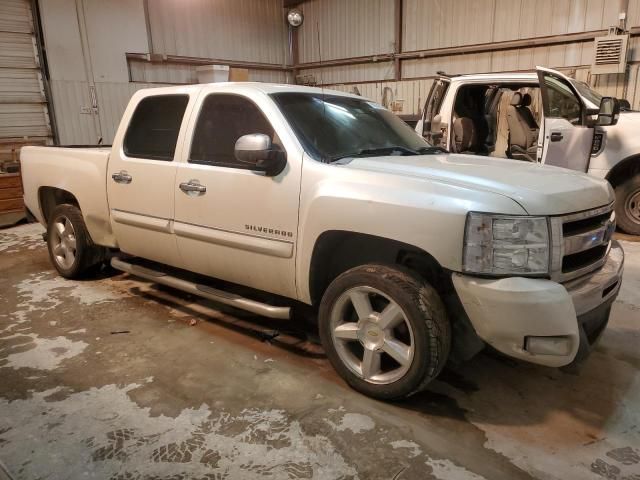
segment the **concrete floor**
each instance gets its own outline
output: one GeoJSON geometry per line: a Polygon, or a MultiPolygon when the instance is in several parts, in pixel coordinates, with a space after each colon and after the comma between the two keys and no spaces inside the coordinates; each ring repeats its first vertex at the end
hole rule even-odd
{"type": "Polygon", "coordinates": [[[640,480],[640,243],[624,242],[627,258],[624,283],[609,326],[597,349],[577,375],[519,363],[485,353],[462,367],[447,371],[428,390],[402,403],[389,404],[371,400],[349,389],[334,373],[318,346],[306,341],[295,324],[264,321],[119,274],[86,281],[64,281],[50,267],[39,225],[24,225],[0,232],[0,457],[16,479],[252,479],[256,478],[513,480],[531,478],[573,480],[640,480]]]}

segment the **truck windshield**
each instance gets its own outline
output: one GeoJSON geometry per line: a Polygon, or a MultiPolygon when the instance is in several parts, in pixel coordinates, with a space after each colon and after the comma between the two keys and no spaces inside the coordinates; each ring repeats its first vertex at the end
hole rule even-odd
{"type": "Polygon", "coordinates": [[[592,89],[587,83],[577,80],[571,79],[571,82],[582,97],[592,105],[587,105],[591,109],[599,109],[602,98],[602,95],[592,89]]]}
{"type": "Polygon", "coordinates": [[[439,148],[433,147],[398,117],[378,104],[364,99],[319,93],[284,92],[271,95],[290,124],[307,152],[318,160],[329,163],[343,158],[358,156],[413,155],[444,152],[439,148]]]}

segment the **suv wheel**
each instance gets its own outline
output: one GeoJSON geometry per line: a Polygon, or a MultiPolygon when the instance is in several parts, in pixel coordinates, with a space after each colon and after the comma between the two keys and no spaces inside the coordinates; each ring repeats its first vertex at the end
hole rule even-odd
{"type": "Polygon", "coordinates": [[[77,278],[83,275],[91,267],[103,260],[103,249],[94,245],[86,228],[81,212],[76,206],[69,204],[61,204],[54,209],[49,219],[47,231],[47,240],[50,259],[59,274],[66,278],[77,278]]]}
{"type": "Polygon", "coordinates": [[[621,230],[628,234],[636,235],[640,235],[640,174],[637,174],[615,188],[616,200],[616,217],[617,223],[621,230]]]}
{"type": "Polygon", "coordinates": [[[322,298],[319,314],[320,337],[327,356],[338,373],[355,389],[369,396],[386,400],[403,398],[421,390],[438,375],[446,362],[450,347],[450,327],[442,301],[435,290],[414,273],[397,266],[366,265],[351,269],[337,277],[330,285],[322,298]]]}

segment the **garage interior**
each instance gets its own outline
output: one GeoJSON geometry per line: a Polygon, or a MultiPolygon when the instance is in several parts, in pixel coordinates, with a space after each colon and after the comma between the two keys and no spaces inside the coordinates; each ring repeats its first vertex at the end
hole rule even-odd
{"type": "Polygon", "coordinates": [[[130,97],[140,89],[202,83],[217,79],[306,85],[356,94],[382,104],[413,126],[440,71],[452,74],[529,71],[542,64],[586,83],[601,94],[628,100],[631,109],[640,109],[640,0],[25,0],[0,0],[0,392],[0,479],[260,479],[264,478],[493,480],[497,479],[640,480],[640,237],[615,232],[625,252],[624,279],[605,332],[589,358],[577,368],[557,369],[519,362],[487,349],[469,362],[450,366],[425,390],[397,403],[377,401],[352,390],[333,370],[320,346],[312,314],[305,312],[294,321],[267,319],[106,268],[85,280],[63,280],[51,266],[41,224],[27,222],[19,171],[19,151],[25,145],[111,145],[130,97]],[[621,24],[629,36],[624,73],[594,74],[594,41],[621,24]],[[287,14],[296,8],[305,19],[297,28],[287,24],[287,14]]]}

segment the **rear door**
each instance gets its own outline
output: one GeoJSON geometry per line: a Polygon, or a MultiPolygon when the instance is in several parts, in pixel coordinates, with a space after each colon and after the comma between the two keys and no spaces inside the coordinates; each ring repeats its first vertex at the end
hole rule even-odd
{"type": "Polygon", "coordinates": [[[139,94],[142,98],[137,102],[133,99],[123,118],[130,118],[127,129],[121,128],[116,137],[109,161],[107,175],[107,188],[112,224],[120,248],[123,252],[175,266],[179,264],[177,245],[172,229],[172,222],[174,210],[174,184],[176,173],[176,164],[174,160],[179,137],[185,133],[181,129],[190,98],[188,92],[178,93],[173,92],[165,94],[139,94]]]}
{"type": "Polygon", "coordinates": [[[538,154],[542,163],[571,169],[586,172],[588,168],[595,129],[587,126],[587,111],[579,95],[567,77],[553,70],[537,67],[542,97],[544,119],[540,136],[538,154]]]}

